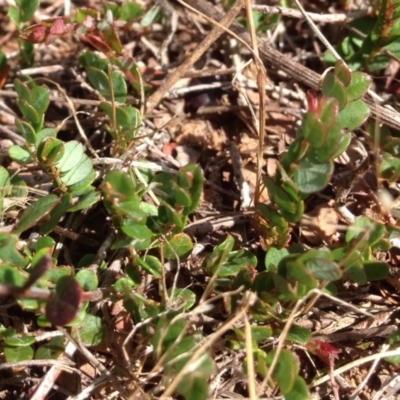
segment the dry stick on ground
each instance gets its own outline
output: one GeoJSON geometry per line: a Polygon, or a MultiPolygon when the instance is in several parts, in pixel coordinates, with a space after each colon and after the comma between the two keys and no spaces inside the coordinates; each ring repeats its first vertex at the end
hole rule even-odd
{"type": "MultiPolygon", "coordinates": [[[[342,13],[336,14],[322,14],[307,12],[308,16],[315,22],[333,23],[344,22],[352,20],[358,18],[366,16],[371,15],[373,11],[372,7],[370,7],[365,9],[352,11],[346,14],[342,13]]],[[[276,14],[288,17],[299,19],[303,19],[303,14],[297,10],[278,6],[258,5],[253,4],[251,8],[255,11],[258,11],[262,13],[269,14],[276,14]]]]}
{"type": "Polygon", "coordinates": [[[257,128],[258,132],[258,140],[259,142],[257,156],[257,171],[256,184],[254,198],[254,203],[258,203],[259,198],[262,179],[263,153],[265,130],[265,119],[266,115],[265,110],[266,96],[265,92],[266,80],[266,73],[265,68],[259,57],[258,44],[256,33],[254,25],[251,7],[251,0],[245,0],[246,15],[250,33],[251,43],[253,50],[253,56],[257,70],[257,83],[259,99],[259,120],[257,128]]]}
{"type": "MultiPolygon", "coordinates": [[[[146,105],[146,114],[150,113],[158,104],[166,93],[182,76],[185,71],[194,64],[215,41],[225,32],[220,26],[216,26],[202,41],[193,52],[174,72],[170,74],[156,92],[153,93],[148,99],[146,105]]],[[[230,10],[223,16],[219,15],[220,24],[224,26],[229,26],[240,11],[244,0],[238,0],[230,10]]]]}
{"type": "MultiPolygon", "coordinates": [[[[287,56],[282,54],[264,41],[260,39],[258,42],[259,46],[259,53],[262,60],[267,64],[286,73],[292,78],[304,84],[313,89],[319,90],[321,77],[320,75],[287,56]]],[[[400,114],[393,110],[377,105],[373,99],[368,96],[364,96],[363,99],[369,107],[372,118],[392,128],[400,130],[400,114]]],[[[189,5],[206,15],[215,19],[220,19],[223,14],[205,0],[185,0],[189,5]]],[[[240,24],[233,22],[229,28],[242,39],[249,44],[251,43],[250,37],[246,30],[240,24]]]]}

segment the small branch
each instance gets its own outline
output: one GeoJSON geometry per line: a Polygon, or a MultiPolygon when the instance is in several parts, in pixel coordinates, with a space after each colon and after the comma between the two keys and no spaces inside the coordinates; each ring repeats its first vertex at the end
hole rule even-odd
{"type": "MultiPolygon", "coordinates": [[[[370,8],[361,10],[357,10],[350,12],[346,14],[342,13],[336,14],[322,14],[307,12],[307,14],[314,22],[335,23],[342,22],[346,22],[351,20],[369,15],[373,12],[371,6],[370,8]]],[[[252,5],[252,10],[267,14],[278,14],[287,17],[299,19],[303,18],[303,14],[295,9],[281,7],[279,6],[257,5],[252,5]]]]}
{"type": "MultiPolygon", "coordinates": [[[[0,296],[13,296],[22,298],[27,299],[41,299],[45,300],[49,298],[53,292],[53,291],[47,289],[43,289],[35,287],[31,287],[25,290],[21,290],[24,288],[14,286],[8,284],[0,283],[0,296]]],[[[92,291],[82,292],[82,301],[98,301],[107,298],[110,294],[112,290],[111,288],[99,288],[92,291]]]]}

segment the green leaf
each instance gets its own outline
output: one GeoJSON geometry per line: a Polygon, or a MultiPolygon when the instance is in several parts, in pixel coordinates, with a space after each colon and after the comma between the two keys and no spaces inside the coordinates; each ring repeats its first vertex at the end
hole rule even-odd
{"type": "Polygon", "coordinates": [[[156,5],[158,6],[153,6],[146,12],[141,21],[140,24],[143,27],[148,27],[152,25],[160,15],[160,6],[156,5]]]}
{"type": "Polygon", "coordinates": [[[58,266],[57,268],[53,268],[46,271],[46,272],[43,276],[42,280],[45,281],[56,284],[60,278],[67,276],[71,276],[71,267],[67,266],[58,266]]]}
{"type": "Polygon", "coordinates": [[[204,183],[204,179],[202,171],[198,165],[189,165],[184,167],[179,171],[178,176],[178,184],[181,185],[186,182],[185,186],[189,191],[191,198],[191,204],[185,208],[184,215],[189,215],[195,211],[199,205],[203,190],[204,183]]]}
{"type": "Polygon", "coordinates": [[[56,138],[51,136],[46,136],[40,143],[37,150],[37,155],[38,161],[47,166],[53,165],[55,163],[61,160],[63,156],[64,152],[64,145],[62,141],[56,138]]]}
{"type": "MultiPolygon", "coordinates": [[[[25,259],[19,252],[16,247],[17,246],[18,236],[7,233],[0,233],[0,260],[16,265],[20,266],[24,266],[26,263],[25,259]]],[[[1,273],[1,268],[0,271],[1,273]]]]}
{"type": "Polygon", "coordinates": [[[112,92],[114,96],[114,100],[121,103],[125,103],[126,101],[127,90],[126,83],[121,73],[115,71],[111,73],[111,82],[107,73],[100,69],[92,66],[87,68],[87,72],[88,78],[93,87],[108,101],[112,101],[112,92]],[[111,90],[111,84],[112,85],[113,93],[111,90]]]}
{"type": "Polygon", "coordinates": [[[292,278],[299,282],[304,287],[297,287],[297,293],[299,297],[300,297],[310,290],[316,288],[318,285],[318,283],[311,271],[301,264],[300,260],[291,260],[286,263],[284,259],[281,263],[278,272],[283,264],[285,268],[286,266],[287,277],[292,278]]]}
{"type": "MultiPolygon", "coordinates": [[[[305,261],[305,266],[317,279],[322,280],[333,281],[337,280],[341,278],[341,273],[338,265],[334,262],[330,260],[321,258],[308,259],[310,260],[305,261]]],[[[301,261],[301,256],[300,259],[301,261]]]]}
{"type": "Polygon", "coordinates": [[[339,110],[343,109],[347,102],[347,95],[346,90],[342,82],[336,77],[332,71],[328,71],[330,72],[326,73],[323,79],[321,90],[324,96],[328,97],[332,97],[337,99],[339,104],[339,110]]]}
{"type": "Polygon", "coordinates": [[[58,224],[62,217],[71,206],[72,204],[72,198],[71,194],[67,193],[60,198],[60,203],[58,204],[51,210],[49,219],[44,222],[40,227],[40,234],[46,235],[53,231],[54,227],[58,224]]]}
{"type": "Polygon", "coordinates": [[[6,346],[11,347],[23,347],[28,346],[34,343],[35,343],[35,339],[33,336],[23,335],[25,336],[15,337],[9,337],[5,338],[4,342],[6,346]]]}
{"type": "Polygon", "coordinates": [[[42,249],[48,249],[52,250],[54,247],[56,243],[54,239],[48,236],[41,236],[37,241],[34,248],[35,248],[35,251],[38,252],[42,249]]]}
{"type": "Polygon", "coordinates": [[[181,288],[170,288],[169,287],[168,292],[170,298],[170,302],[174,304],[173,308],[176,310],[178,309],[184,311],[184,312],[192,308],[196,301],[196,295],[190,290],[186,288],[181,289],[181,288]]]}
{"type": "Polygon", "coordinates": [[[110,196],[110,199],[119,199],[117,200],[122,201],[135,200],[139,205],[139,201],[137,197],[134,183],[132,179],[124,173],[119,171],[112,171],[106,174],[102,188],[106,198],[110,196]]]}
{"type": "Polygon", "coordinates": [[[31,104],[36,110],[40,116],[44,115],[48,107],[49,103],[49,93],[47,89],[43,87],[35,85],[32,89],[31,91],[32,99],[34,100],[32,104],[31,104]]]}
{"type": "Polygon", "coordinates": [[[77,141],[73,140],[64,144],[64,153],[61,159],[57,162],[56,166],[63,174],[69,171],[81,162],[84,156],[84,152],[82,144],[77,141]]]}
{"type": "Polygon", "coordinates": [[[97,276],[95,272],[90,270],[80,270],[75,276],[76,280],[84,291],[91,291],[96,289],[98,285],[98,280],[97,276]]]}
{"type": "Polygon", "coordinates": [[[41,359],[45,360],[52,359],[57,359],[63,354],[64,350],[64,346],[63,344],[64,338],[63,336],[59,336],[57,337],[53,337],[49,342],[42,345],[37,349],[35,355],[35,359],[41,359]]]}
{"type": "Polygon", "coordinates": [[[0,165],[0,186],[1,194],[4,195],[7,193],[7,189],[9,189],[5,187],[8,186],[10,183],[10,177],[8,172],[7,169],[0,165]]]}
{"type": "Polygon", "coordinates": [[[184,233],[178,233],[172,237],[165,243],[162,246],[163,251],[164,253],[164,257],[169,260],[176,260],[177,258],[181,259],[185,259],[190,255],[193,248],[193,244],[190,236],[184,233]]]}
{"type": "Polygon", "coordinates": [[[86,177],[90,176],[90,180],[92,181],[91,174],[93,170],[93,166],[91,160],[85,154],[78,164],[66,173],[61,175],[61,180],[65,185],[70,186],[76,184],[81,181],[83,181],[86,177]]]}
{"type": "Polygon", "coordinates": [[[333,153],[331,158],[333,159],[337,157],[343,153],[348,147],[351,141],[352,137],[351,131],[343,135],[339,145],[337,149],[336,148],[334,153],[333,153]]]}
{"type": "Polygon", "coordinates": [[[30,152],[23,147],[22,147],[18,145],[13,145],[8,148],[8,154],[11,159],[21,164],[25,164],[31,162],[31,156],[30,152]]]}
{"type": "MultiPolygon", "coordinates": [[[[86,209],[97,203],[100,199],[101,195],[98,191],[91,190],[91,191],[80,197],[79,200],[74,207],[72,207],[67,211],[72,212],[77,212],[75,211],[86,209]]],[[[73,188],[70,187],[72,193],[74,193],[73,188]]]]}
{"type": "Polygon", "coordinates": [[[96,173],[92,165],[92,168],[88,175],[83,179],[73,184],[68,187],[69,191],[75,196],[81,196],[88,195],[87,198],[82,197],[76,205],[69,211],[75,211],[84,208],[83,206],[95,200],[100,198],[100,193],[96,192],[92,186],[90,186],[96,176],[96,173]],[[93,193],[92,196],[89,196],[90,192],[93,193]],[[82,206],[80,203],[82,200],[82,206]]]}
{"type": "Polygon", "coordinates": [[[384,225],[373,221],[366,216],[362,216],[357,218],[347,231],[346,234],[345,239],[347,243],[350,243],[351,241],[360,237],[365,237],[367,241],[369,246],[372,246],[380,240],[383,236],[385,232],[385,228],[384,225]]]}
{"type": "Polygon", "coordinates": [[[272,226],[275,226],[281,229],[285,229],[288,225],[285,219],[277,211],[273,210],[267,205],[266,204],[258,203],[257,205],[257,209],[261,216],[266,220],[271,223],[272,226]]]}
{"type": "Polygon", "coordinates": [[[20,0],[20,21],[23,22],[27,22],[33,16],[39,5],[39,0],[20,0]]]}
{"type": "Polygon", "coordinates": [[[38,300],[30,299],[19,299],[18,302],[21,308],[27,311],[37,312],[39,309],[39,304],[38,300]]]}
{"type": "Polygon", "coordinates": [[[311,162],[318,164],[322,164],[330,161],[330,160],[335,158],[334,155],[341,149],[341,145],[343,138],[343,134],[340,128],[335,124],[329,130],[326,134],[326,140],[323,145],[319,148],[311,148],[308,157],[311,162]]]}
{"type": "Polygon", "coordinates": [[[143,240],[145,240],[150,238],[155,235],[154,234],[146,225],[142,224],[133,224],[128,222],[123,225],[120,228],[123,233],[128,236],[134,239],[143,240]]]}
{"type": "Polygon", "coordinates": [[[353,130],[357,128],[363,124],[367,119],[369,115],[369,109],[362,99],[359,99],[354,101],[347,104],[345,108],[340,111],[337,120],[338,125],[343,128],[349,130],[353,130]]]}
{"type": "Polygon", "coordinates": [[[15,124],[18,130],[29,144],[36,144],[36,135],[35,131],[32,126],[28,123],[22,120],[16,118],[15,123],[15,124]]]}
{"type": "MultiPolygon", "coordinates": [[[[141,273],[137,265],[133,265],[132,263],[128,263],[125,267],[125,273],[135,285],[136,286],[140,285],[141,281],[141,273]]],[[[156,260],[159,262],[157,258],[156,260]]]]}
{"type": "Polygon", "coordinates": [[[18,269],[17,269],[13,266],[2,264],[0,270],[0,282],[3,283],[11,285],[16,287],[20,287],[24,285],[25,279],[18,269]]]}
{"type": "Polygon", "coordinates": [[[382,280],[388,276],[389,274],[389,268],[388,264],[384,262],[375,261],[371,261],[369,262],[365,262],[364,265],[364,269],[368,280],[371,281],[377,281],[382,280]]]}
{"type": "Polygon", "coordinates": [[[14,6],[13,5],[9,5],[8,10],[8,17],[12,20],[14,24],[18,27],[20,23],[20,13],[18,9],[14,6]]]}
{"type": "MultiPolygon", "coordinates": [[[[328,97],[322,97],[321,104],[320,115],[319,117],[323,125],[326,130],[330,129],[335,123],[339,110],[339,104],[336,98],[328,97]]],[[[324,136],[328,136],[326,131],[324,136]]]]}
{"type": "Polygon", "coordinates": [[[304,344],[311,338],[311,332],[307,329],[295,324],[291,326],[287,336],[286,339],[297,343],[304,344]]]}
{"type": "Polygon", "coordinates": [[[343,247],[339,247],[332,250],[331,253],[333,260],[337,262],[342,268],[346,268],[350,266],[361,258],[361,254],[359,251],[351,249],[353,250],[349,251],[347,248],[343,247]]]}
{"type": "MultiPolygon", "coordinates": [[[[117,102],[121,103],[125,103],[126,102],[127,92],[127,86],[123,76],[120,72],[113,71],[111,76],[112,78],[112,84],[114,96],[114,100],[117,102]]],[[[107,99],[111,101],[111,98],[107,99]]]]}
{"type": "Polygon", "coordinates": [[[338,79],[339,79],[346,88],[350,84],[351,80],[351,73],[347,66],[346,65],[343,60],[337,60],[335,64],[334,71],[334,73],[338,79]]]}
{"type": "Polygon", "coordinates": [[[270,247],[267,251],[265,258],[265,262],[264,262],[266,270],[274,272],[282,258],[289,254],[289,252],[286,248],[280,249],[278,249],[274,247],[270,247]]]}
{"type": "Polygon", "coordinates": [[[113,287],[116,292],[124,293],[134,287],[137,286],[131,279],[127,278],[119,278],[113,285],[113,287]]]}
{"type": "Polygon", "coordinates": [[[84,319],[81,325],[73,328],[72,331],[72,337],[76,338],[79,333],[79,335],[83,344],[88,347],[93,346],[100,344],[104,336],[104,332],[101,318],[97,316],[89,314],[86,314],[84,319]]]}
{"type": "Polygon", "coordinates": [[[33,347],[28,346],[20,347],[15,347],[5,346],[4,349],[4,354],[6,361],[10,363],[15,362],[32,360],[34,352],[32,348],[33,347]]]}
{"type": "Polygon", "coordinates": [[[42,115],[40,115],[34,107],[23,99],[17,99],[17,104],[24,118],[34,125],[37,125],[41,123],[42,119],[42,115]]]}
{"type": "MultiPolygon", "coordinates": [[[[202,374],[197,370],[193,373],[185,375],[179,383],[177,387],[177,392],[183,396],[184,396],[185,400],[206,400],[208,397],[209,386],[208,388],[207,380],[212,373],[208,373],[206,377],[202,374]]],[[[201,363],[200,368],[205,369],[204,366],[205,362],[207,362],[207,366],[210,371],[214,371],[214,365],[211,359],[206,355],[201,355],[201,363]]]]}
{"type": "MultiPolygon", "coordinates": [[[[299,371],[299,365],[298,361],[293,353],[288,350],[284,349],[279,353],[278,361],[273,372],[273,376],[275,379],[283,395],[291,392],[295,384],[297,375],[299,371]]],[[[270,365],[275,354],[276,350],[272,350],[267,356],[267,365],[270,365]]]]}
{"type": "Polygon", "coordinates": [[[382,159],[378,167],[378,173],[380,178],[386,179],[392,182],[396,180],[400,173],[400,158],[393,156],[387,152],[383,152],[382,159]]]}
{"type": "Polygon", "coordinates": [[[161,278],[162,276],[162,266],[160,262],[156,257],[149,255],[148,255],[142,258],[138,257],[140,256],[135,256],[134,259],[135,262],[146,271],[152,275],[157,278],[161,278]]]}
{"type": "Polygon", "coordinates": [[[167,203],[165,203],[160,205],[158,210],[159,216],[158,214],[158,219],[161,225],[173,226],[175,225],[180,231],[184,228],[186,220],[178,211],[167,203]]]}
{"type": "Polygon", "coordinates": [[[26,101],[27,103],[31,103],[33,99],[32,96],[31,91],[26,83],[17,78],[16,78],[13,83],[14,83],[14,88],[17,93],[19,98],[26,101]]]}
{"type": "Polygon", "coordinates": [[[14,231],[15,234],[19,234],[33,226],[38,222],[44,217],[49,214],[54,207],[61,202],[55,194],[50,194],[38,199],[32,204],[25,209],[17,225],[17,227],[14,231]]]}
{"type": "Polygon", "coordinates": [[[317,192],[321,190],[328,184],[332,174],[333,170],[333,165],[332,161],[321,164],[315,164],[307,159],[302,159],[299,164],[297,169],[294,172],[293,179],[295,183],[301,192],[306,193],[310,193],[317,192]]]}
{"type": "Polygon", "coordinates": [[[363,266],[359,260],[358,262],[354,263],[351,264],[345,271],[346,276],[354,281],[360,285],[364,285],[366,284],[368,280],[365,272],[363,266]]]}
{"type": "MultiPolygon", "coordinates": [[[[212,274],[217,274],[215,275],[220,276],[219,271],[221,269],[228,259],[229,255],[233,248],[234,240],[232,236],[228,235],[225,241],[216,247],[211,254],[205,261],[205,265],[207,270],[212,274]]],[[[234,265],[234,274],[239,272],[234,265]]],[[[225,276],[225,271],[223,271],[223,276],[225,276]]],[[[230,271],[226,271],[227,274],[230,271]]]]}
{"type": "Polygon", "coordinates": [[[120,19],[125,21],[129,21],[130,22],[142,15],[143,11],[142,12],[142,8],[139,4],[133,3],[128,3],[126,2],[122,4],[120,12],[120,19]]]}
{"type": "Polygon", "coordinates": [[[35,143],[34,143],[36,147],[40,147],[39,146],[42,141],[43,140],[48,137],[52,137],[55,138],[57,134],[56,130],[52,128],[43,128],[45,129],[41,129],[36,135],[35,143]]]}
{"type": "Polygon", "coordinates": [[[291,391],[285,394],[285,400],[306,400],[310,399],[310,394],[308,390],[307,385],[303,378],[299,376],[296,376],[291,391]]]}
{"type": "Polygon", "coordinates": [[[296,204],[288,193],[279,186],[268,176],[264,176],[263,181],[268,190],[268,192],[272,202],[278,205],[280,210],[283,210],[293,214],[296,212],[296,204]]]}
{"type": "Polygon", "coordinates": [[[308,141],[311,145],[317,148],[321,147],[325,141],[326,137],[326,129],[321,121],[315,115],[315,114],[309,111],[304,115],[302,123],[302,132],[304,136],[308,141]]]}
{"type": "Polygon", "coordinates": [[[268,325],[266,326],[251,326],[251,334],[252,340],[256,341],[257,342],[265,340],[271,337],[273,334],[272,328],[268,325]]]}
{"type": "Polygon", "coordinates": [[[351,72],[351,80],[350,84],[346,89],[348,102],[351,102],[360,98],[367,92],[371,83],[371,79],[368,75],[361,72],[351,72]]]}

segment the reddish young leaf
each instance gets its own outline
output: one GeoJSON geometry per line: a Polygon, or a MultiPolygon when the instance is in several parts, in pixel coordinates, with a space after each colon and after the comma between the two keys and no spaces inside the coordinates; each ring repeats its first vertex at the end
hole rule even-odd
{"type": "Polygon", "coordinates": [[[21,38],[31,43],[42,43],[46,40],[49,30],[49,28],[47,28],[42,24],[35,24],[23,30],[20,35],[21,38]]]}
{"type": "Polygon", "coordinates": [[[339,355],[340,350],[328,343],[319,340],[311,339],[306,345],[307,350],[320,358],[324,362],[328,365],[333,366],[334,360],[338,358],[338,353],[339,355]]]}
{"type": "Polygon", "coordinates": [[[48,35],[46,39],[46,45],[50,44],[59,36],[65,35],[69,33],[73,30],[74,26],[75,25],[71,23],[70,24],[69,19],[65,19],[65,21],[63,17],[57,17],[59,18],[55,18],[50,28],[50,30],[48,35]]]}
{"type": "Polygon", "coordinates": [[[112,50],[109,45],[108,45],[104,39],[102,34],[98,31],[97,30],[92,34],[88,34],[82,35],[82,39],[86,41],[91,45],[97,50],[105,54],[112,52],[112,50]]]}
{"type": "Polygon", "coordinates": [[[319,96],[313,96],[315,95],[311,92],[313,91],[308,91],[306,96],[307,98],[308,110],[312,113],[317,116],[319,116],[321,107],[321,97],[319,96]]]}

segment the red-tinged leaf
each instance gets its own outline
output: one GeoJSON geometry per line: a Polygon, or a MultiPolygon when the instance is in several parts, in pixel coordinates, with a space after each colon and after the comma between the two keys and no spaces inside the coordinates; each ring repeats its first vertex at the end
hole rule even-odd
{"type": "Polygon", "coordinates": [[[307,98],[308,110],[313,114],[317,116],[319,115],[321,106],[321,99],[319,96],[315,96],[311,91],[308,91],[306,96],[307,98]]]}
{"type": "Polygon", "coordinates": [[[62,326],[68,324],[75,318],[78,313],[82,297],[82,290],[73,276],[63,276],[58,279],[55,292],[47,301],[45,314],[47,319],[55,326],[62,326]]]}
{"type": "Polygon", "coordinates": [[[315,339],[311,339],[306,345],[307,350],[318,357],[329,366],[333,366],[334,360],[338,358],[338,353],[339,355],[340,350],[328,343],[315,339]]]}
{"type": "Polygon", "coordinates": [[[9,65],[5,65],[5,67],[0,70],[0,90],[3,87],[6,81],[10,70],[10,66],[9,65]]]}
{"type": "Polygon", "coordinates": [[[86,34],[82,36],[82,39],[87,41],[90,44],[97,50],[102,52],[105,54],[112,52],[112,50],[108,44],[106,42],[102,36],[103,35],[99,32],[98,34],[86,34]]]}
{"type": "Polygon", "coordinates": [[[25,29],[21,32],[20,36],[22,39],[31,43],[43,43],[47,38],[49,32],[49,28],[46,27],[42,24],[35,24],[25,29]]]}
{"type": "Polygon", "coordinates": [[[53,22],[50,28],[50,30],[49,34],[46,39],[45,43],[48,45],[55,41],[57,37],[65,35],[71,32],[74,28],[74,24],[73,24],[69,22],[65,23],[65,21],[69,21],[69,19],[64,20],[64,18],[62,17],[57,17],[53,22]]]}
{"type": "Polygon", "coordinates": [[[116,54],[121,54],[122,50],[122,45],[118,36],[113,26],[110,26],[109,28],[102,31],[104,37],[107,42],[108,45],[114,50],[116,54]]]}
{"type": "MultiPolygon", "coordinates": [[[[66,27],[67,27],[64,23],[64,21],[62,17],[60,17],[55,19],[50,29],[50,34],[55,35],[61,35],[66,33],[66,27]]],[[[71,26],[71,24],[67,24],[70,26],[71,26]]]]}

